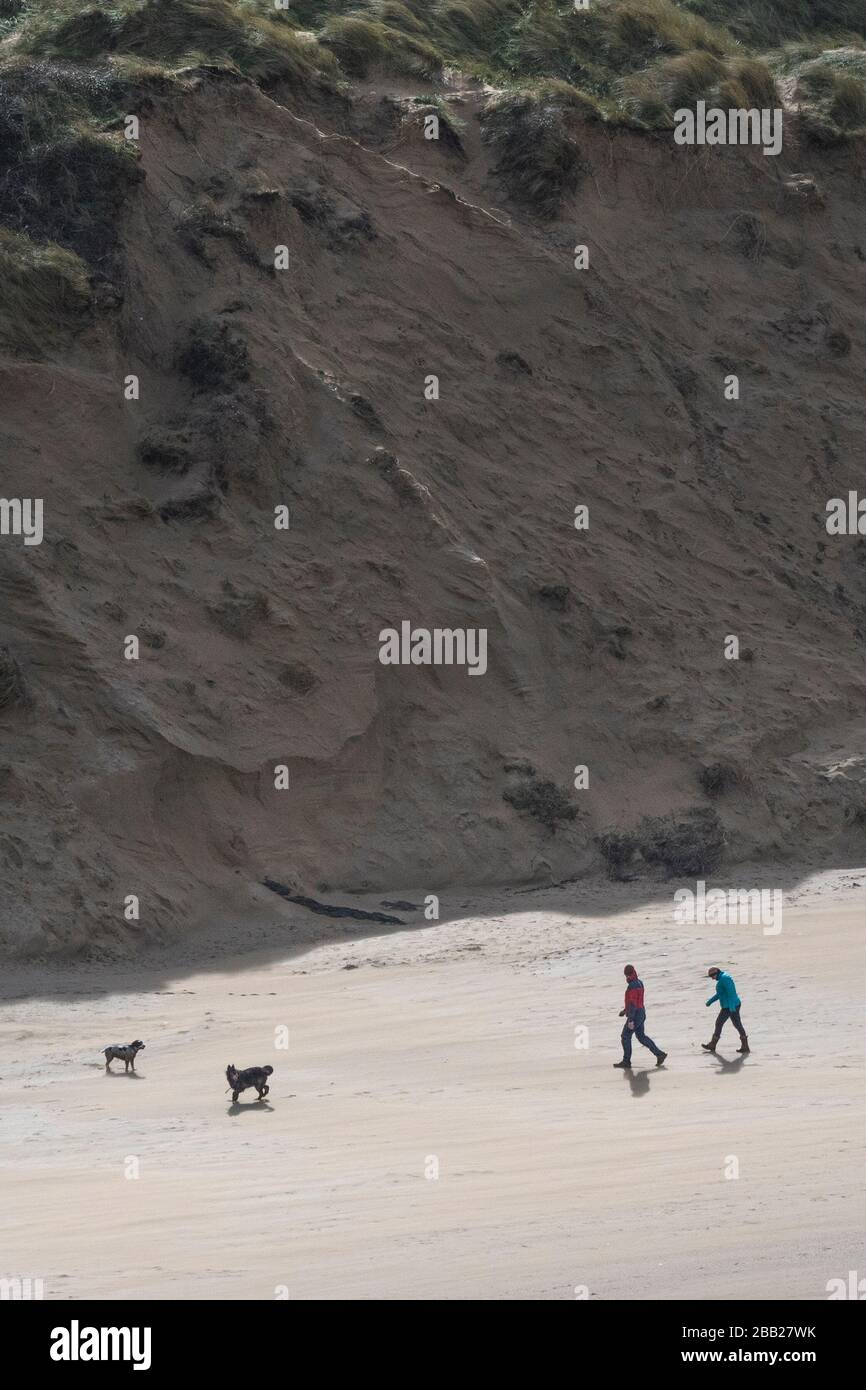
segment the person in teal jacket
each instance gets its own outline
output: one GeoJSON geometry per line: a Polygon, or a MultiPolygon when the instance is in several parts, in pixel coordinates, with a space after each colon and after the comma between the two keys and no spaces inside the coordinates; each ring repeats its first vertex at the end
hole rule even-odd
{"type": "Polygon", "coordinates": [[[734,981],[729,973],[717,967],[711,967],[708,971],[708,976],[715,981],[716,991],[712,997],[705,1002],[707,1007],[718,1001],[721,1006],[715,1025],[714,1032],[710,1042],[701,1045],[705,1050],[715,1052],[725,1022],[730,1018],[740,1036],[741,1044],[737,1051],[744,1054],[750,1051],[749,1043],[740,1016],[741,1001],[737,993],[734,981]]]}

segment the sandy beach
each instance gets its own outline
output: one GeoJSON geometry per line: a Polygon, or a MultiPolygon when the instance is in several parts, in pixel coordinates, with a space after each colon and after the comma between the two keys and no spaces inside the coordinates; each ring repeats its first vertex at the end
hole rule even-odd
{"type": "Polygon", "coordinates": [[[7,977],[0,1021],[4,1061],[0,1107],[4,1207],[3,1276],[41,1278],[47,1299],[464,1299],[827,1298],[826,1281],[863,1266],[863,1034],[855,1025],[862,967],[866,870],[816,874],[786,892],[783,931],[675,924],[670,885],[580,885],[457,901],[448,920],[393,928],[328,924],[325,944],[305,943],[307,914],[295,907],[296,945],[268,936],[242,955],[226,956],[224,941],[195,944],[201,960],[80,968],[7,977]],[[633,1074],[615,1072],[624,962],[635,962],[647,987],[648,1033],[671,1054],[662,1070],[637,1046],[633,1074]],[[707,965],[731,968],[754,1051],[743,1060],[731,1031],[714,1058],[699,1049],[711,1030],[707,965]],[[247,1091],[233,1107],[223,1077],[228,1063],[275,1066],[266,1103],[247,1091]],[[135,1075],[105,1075],[101,1048],[137,1036],[147,1041],[135,1075]]]}
{"type": "MultiPolygon", "coordinates": [[[[681,1364],[679,1343],[720,1329],[682,1326],[728,1312],[727,1361],[804,1359],[821,1313],[783,1348],[738,1334],[736,1301],[770,1304],[866,1298],[863,977],[866,953],[866,488],[863,481],[866,0],[461,0],[455,3],[239,0],[0,0],[0,1218],[0,1301],[47,1300],[58,1323],[99,1299],[92,1340],[67,1327],[69,1360],[124,1360],[119,1332],[154,1331],[154,1370],[225,1353],[258,1358],[268,1317],[224,1318],[222,1301],[594,1301],[653,1324],[627,1366],[681,1364]],[[626,964],[636,967],[629,1019],[656,1041],[619,1071],[626,964]],[[716,980],[752,1047],[730,1024],[713,1052],[716,980]],[[268,1070],[270,1094],[233,1093],[234,1068],[268,1070]],[[731,892],[721,916],[702,893],[731,892]]],[[[836,1324],[813,1359],[848,1354],[836,1324]]]]}

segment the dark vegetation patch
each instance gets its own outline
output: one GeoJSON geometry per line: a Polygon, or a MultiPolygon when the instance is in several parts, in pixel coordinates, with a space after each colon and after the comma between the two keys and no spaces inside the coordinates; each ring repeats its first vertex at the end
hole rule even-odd
{"type": "Polygon", "coordinates": [[[0,229],[0,349],[36,360],[50,355],[53,350],[64,345],[92,319],[92,294],[89,274],[80,257],[53,244],[40,244],[21,234],[0,229]]]}
{"type": "Polygon", "coordinates": [[[546,779],[539,778],[533,769],[525,771],[521,766],[506,765],[506,772],[511,768],[520,780],[507,787],[503,793],[503,799],[516,810],[535,819],[551,832],[555,832],[559,824],[575,820],[578,814],[578,809],[555,783],[546,779]]]}
{"type": "Polygon", "coordinates": [[[486,106],[481,119],[482,135],[495,156],[494,175],[500,179],[510,197],[544,219],[555,218],[564,203],[576,190],[584,167],[573,131],[575,114],[587,114],[589,104],[576,90],[561,82],[549,81],[532,91],[512,92],[493,98],[486,106]]]}
{"type": "Polygon", "coordinates": [[[698,775],[698,780],[704,792],[711,797],[719,797],[724,796],[735,790],[742,785],[743,781],[742,775],[736,767],[731,764],[722,762],[716,762],[703,766],[698,775]]]}
{"type": "MultiPolygon", "coordinates": [[[[268,89],[283,86],[342,100],[336,78],[363,76],[381,68],[437,80],[446,61],[490,78],[503,89],[489,102],[481,125],[507,196],[541,218],[554,218],[577,189],[584,169],[576,133],[586,118],[668,128],[675,108],[698,100],[763,107],[776,104],[775,74],[798,73],[804,128],[815,141],[832,143],[866,135],[866,7],[861,0],[597,0],[585,11],[575,11],[570,0],[298,0],[283,12],[263,0],[112,0],[112,4],[57,0],[42,4],[0,0],[0,37],[14,26],[15,45],[0,63],[0,225],[73,250],[95,270],[111,278],[122,204],[141,176],[134,147],[111,133],[123,112],[137,109],[146,84],[189,70],[235,71],[268,89]]],[[[189,209],[178,229],[190,252],[212,268],[215,242],[225,241],[249,264],[262,264],[246,231],[223,212],[205,203],[189,209]]],[[[376,234],[365,211],[300,189],[292,197],[302,217],[319,228],[332,249],[361,245],[376,234]]],[[[400,102],[404,117],[416,122],[435,109],[445,147],[463,155],[458,123],[439,96],[400,102]]]]}
{"type": "Polygon", "coordinates": [[[618,881],[625,881],[632,877],[628,872],[638,848],[637,835],[632,831],[608,830],[599,835],[596,840],[601,853],[607,864],[610,877],[618,881]]]}
{"type": "Polygon", "coordinates": [[[557,612],[564,612],[567,608],[571,590],[568,584],[554,582],[540,586],[538,593],[538,597],[546,606],[557,612]]]}
{"type": "Polygon", "coordinates": [[[300,36],[290,16],[263,5],[253,5],[240,0],[114,0],[113,4],[82,7],[77,0],[54,0],[50,6],[32,11],[22,29],[22,45],[32,53],[92,61],[109,56],[123,55],[171,67],[188,66],[203,62],[229,65],[264,85],[283,83],[298,87],[319,83],[336,72],[332,57],[320,46],[300,36]]]}
{"type": "Polygon", "coordinates": [[[249,378],[249,355],[246,343],[240,334],[228,324],[217,319],[204,317],[196,320],[190,327],[186,340],[177,357],[177,368],[192,384],[197,391],[214,391],[236,386],[249,378]]]}
{"type": "Polygon", "coordinates": [[[660,59],[650,68],[623,80],[622,91],[626,109],[642,123],[650,127],[663,127],[672,125],[676,108],[693,106],[699,98],[707,98],[719,84],[725,72],[725,65],[721,58],[710,52],[699,50],[660,59]]]}
{"type": "Polygon", "coordinates": [[[408,31],[409,26],[399,29],[374,19],[352,15],[335,17],[326,21],[319,35],[320,43],[333,54],[343,71],[351,78],[364,79],[378,68],[431,79],[440,74],[443,62],[442,55],[431,42],[408,31]]]}
{"type": "Polygon", "coordinates": [[[720,48],[700,47],[692,51],[659,58],[649,67],[622,80],[620,90],[625,110],[641,124],[650,128],[667,128],[673,125],[675,111],[683,108],[693,108],[699,99],[725,110],[776,107],[779,101],[775,78],[767,64],[758,58],[724,57],[720,48]]]}
{"type": "Polygon", "coordinates": [[[427,118],[435,115],[438,127],[436,139],[428,142],[435,148],[442,149],[464,161],[468,158],[460,132],[464,129],[464,123],[452,114],[442,98],[417,97],[410,100],[406,107],[406,112],[401,123],[404,127],[417,128],[427,144],[429,139],[424,133],[427,118]]]}
{"type": "Polygon", "coordinates": [[[711,808],[701,807],[661,817],[645,817],[634,830],[624,831],[611,829],[598,836],[596,842],[608,866],[611,877],[619,879],[629,877],[628,871],[639,854],[647,865],[663,868],[668,877],[688,877],[714,872],[722,861],[726,839],[724,828],[715,810],[711,808]]]}
{"type": "Polygon", "coordinates": [[[16,61],[0,66],[0,223],[40,241],[53,241],[81,255],[93,268],[109,273],[117,239],[118,216],[127,194],[143,178],[134,152],[124,140],[99,134],[97,126],[119,112],[125,86],[112,74],[92,68],[78,68],[66,63],[16,61]]]}
{"type": "Polygon", "coordinates": [[[656,818],[646,817],[637,829],[639,850],[646,862],[663,867],[670,876],[689,876],[712,872],[720,865],[726,840],[724,829],[716,812],[710,808],[697,808],[689,811],[656,818]]]}
{"type": "Polygon", "coordinates": [[[117,47],[117,34],[115,21],[105,9],[95,6],[83,8],[79,13],[62,14],[55,17],[55,25],[51,40],[47,39],[51,18],[50,11],[43,17],[41,26],[35,24],[31,44],[37,52],[40,46],[40,35],[46,35],[44,46],[72,59],[85,61],[112,51],[117,47]]]}
{"type": "Polygon", "coordinates": [[[213,520],[219,510],[220,496],[216,490],[207,488],[172,498],[160,504],[156,511],[164,522],[188,522],[213,520]]]}
{"type": "Polygon", "coordinates": [[[725,26],[736,38],[744,43],[761,47],[778,46],[798,36],[838,34],[847,32],[866,35],[866,12],[861,0],[687,0],[688,8],[711,22],[725,26]]]}
{"type": "Polygon", "coordinates": [[[497,364],[509,370],[527,375],[533,375],[533,370],[529,363],[516,351],[504,350],[497,353],[496,360],[497,364]]]}
{"type": "Polygon", "coordinates": [[[797,95],[801,103],[803,129],[809,138],[819,145],[835,145],[866,134],[866,52],[843,52],[829,52],[802,67],[799,73],[797,95]]]}
{"type": "MultiPolygon", "coordinates": [[[[587,10],[575,11],[572,0],[339,0],[293,0],[287,11],[276,11],[268,0],[124,0],[82,6],[78,0],[55,0],[44,6],[30,5],[18,19],[21,49],[44,56],[61,56],[88,63],[106,59],[163,65],[167,70],[204,64],[237,70],[267,88],[278,84],[336,92],[335,78],[362,79],[382,70],[436,80],[447,62],[503,85],[543,83],[552,78],[579,90],[588,114],[621,121],[633,115],[643,124],[667,124],[671,100],[682,94],[687,101],[722,93],[723,99],[768,96],[772,77],[761,59],[768,49],[778,50],[773,60],[781,64],[797,44],[812,58],[837,35],[837,41],[863,43],[866,21],[862,0],[594,0],[587,10]]],[[[459,151],[459,134],[446,126],[443,143],[459,151]]]]}
{"type": "Polygon", "coordinates": [[[297,661],[287,663],[280,669],[278,680],[295,694],[304,695],[314,689],[319,682],[315,674],[305,663],[297,661]]]}
{"type": "Polygon", "coordinates": [[[199,461],[199,441],[194,432],[188,429],[167,427],[155,427],[143,437],[138,446],[139,461],[147,468],[165,474],[186,475],[199,461]]]}
{"type": "Polygon", "coordinates": [[[258,458],[263,437],[272,427],[265,400],[251,387],[242,384],[233,388],[204,389],[197,394],[192,404],[181,414],[163,424],[154,424],[149,427],[138,445],[138,461],[151,471],[168,479],[185,478],[186,484],[181,493],[173,492],[155,501],[154,506],[164,520],[180,521],[210,518],[216,514],[226,494],[237,486],[254,484],[258,477],[258,458]]]}

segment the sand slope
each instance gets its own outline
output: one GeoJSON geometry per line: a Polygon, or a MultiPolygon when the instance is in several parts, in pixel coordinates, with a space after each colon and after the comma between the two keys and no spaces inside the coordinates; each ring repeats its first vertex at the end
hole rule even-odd
{"type": "Polygon", "coordinates": [[[116,277],[122,301],[67,351],[45,361],[0,360],[0,455],[6,495],[45,498],[45,542],[37,548],[2,538],[0,638],[18,664],[32,703],[1,711],[6,762],[0,770],[0,928],[13,951],[118,953],[209,921],[229,893],[269,875],[312,892],[555,880],[598,864],[595,833],[653,812],[707,804],[697,778],[703,765],[722,760],[745,778],[722,805],[732,858],[792,852],[804,839],[833,853],[862,852],[865,571],[860,537],[827,537],[824,504],[855,486],[862,431],[862,170],[851,152],[800,149],[793,126],[778,161],[751,151],[679,152],[670,141],[582,125],[575,135],[588,171],[562,219],[544,226],[508,203],[478,133],[479,91],[453,91],[467,158],[425,140],[376,87],[357,110],[291,109],[245,83],[211,73],[149,98],[140,146],[144,179],[125,207],[116,277]],[[489,671],[380,666],[379,631],[401,624],[488,629],[489,671]],[[179,368],[202,319],[245,345],[249,376],[204,387],[179,368]],[[504,799],[529,765],[578,809],[554,834],[504,799]],[[808,207],[785,195],[787,176],[817,171],[825,201],[808,207]],[[183,450],[183,468],[158,467],[141,448],[167,438],[183,450]],[[732,632],[753,660],[724,661],[723,642],[732,632]],[[274,766],[290,767],[291,796],[274,791],[274,766]],[[724,401],[723,378],[739,373],[741,401],[724,401]],[[140,923],[123,919],[126,894],[141,896],[140,923]],[[291,530],[274,532],[274,506],[290,507],[291,530]],[[123,400],[126,374],[140,376],[140,401],[123,400]],[[574,795],[575,765],[590,767],[590,788],[574,795]],[[590,246],[590,270],[573,269],[575,244],[590,246]],[[275,246],[289,248],[290,271],[272,272],[275,246]],[[141,638],[140,661],[123,660],[126,635],[141,638]],[[576,505],[590,507],[590,531],[574,531],[576,505]],[[440,377],[439,401],[424,399],[427,374],[440,377]]]}
{"type": "Polygon", "coordinates": [[[766,938],[753,928],[675,927],[668,893],[643,902],[637,888],[610,890],[604,916],[584,889],[496,897],[445,924],[335,942],[280,961],[269,953],[115,979],[109,971],[66,974],[52,997],[9,999],[0,1012],[4,1072],[0,1100],[4,1232],[1,1274],[42,1277],[47,1298],[114,1297],[269,1299],[284,1285],[293,1299],[494,1298],[569,1299],[583,1285],[593,1298],[823,1298],[827,1280],[863,1267],[863,1034],[859,1026],[865,880],[857,873],[815,878],[789,895],[782,935],[766,938]],[[622,964],[636,962],[647,984],[650,1034],[671,1053],[664,1071],[648,1070],[642,1053],[632,1078],[615,1073],[622,964]],[[704,971],[715,958],[732,967],[755,1050],[741,1065],[732,1035],[717,1060],[699,1053],[710,1022],[704,971]],[[230,1107],[221,1075],[227,1062],[275,1065],[271,1104],[230,1107]],[[106,1041],[145,1038],[139,1077],[104,1077],[99,1052],[106,1041]],[[289,1054],[274,1050],[275,1028],[290,1028],[289,1054]],[[589,1027],[589,1050],[574,1050],[574,1027],[589,1027]],[[740,1160],[739,1180],[723,1178],[731,1155],[740,1160]],[[123,1177],[130,1157],[141,1163],[138,1180],[123,1177]],[[424,1177],[431,1155],[439,1160],[438,1180],[424,1177]]]}

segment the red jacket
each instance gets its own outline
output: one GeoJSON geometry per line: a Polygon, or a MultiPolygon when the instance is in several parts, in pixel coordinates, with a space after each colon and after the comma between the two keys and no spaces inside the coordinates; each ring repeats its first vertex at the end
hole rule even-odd
{"type": "Polygon", "coordinates": [[[628,1020],[632,1021],[637,1010],[644,1010],[644,987],[639,978],[635,977],[629,980],[625,993],[625,1009],[628,1020]]]}

